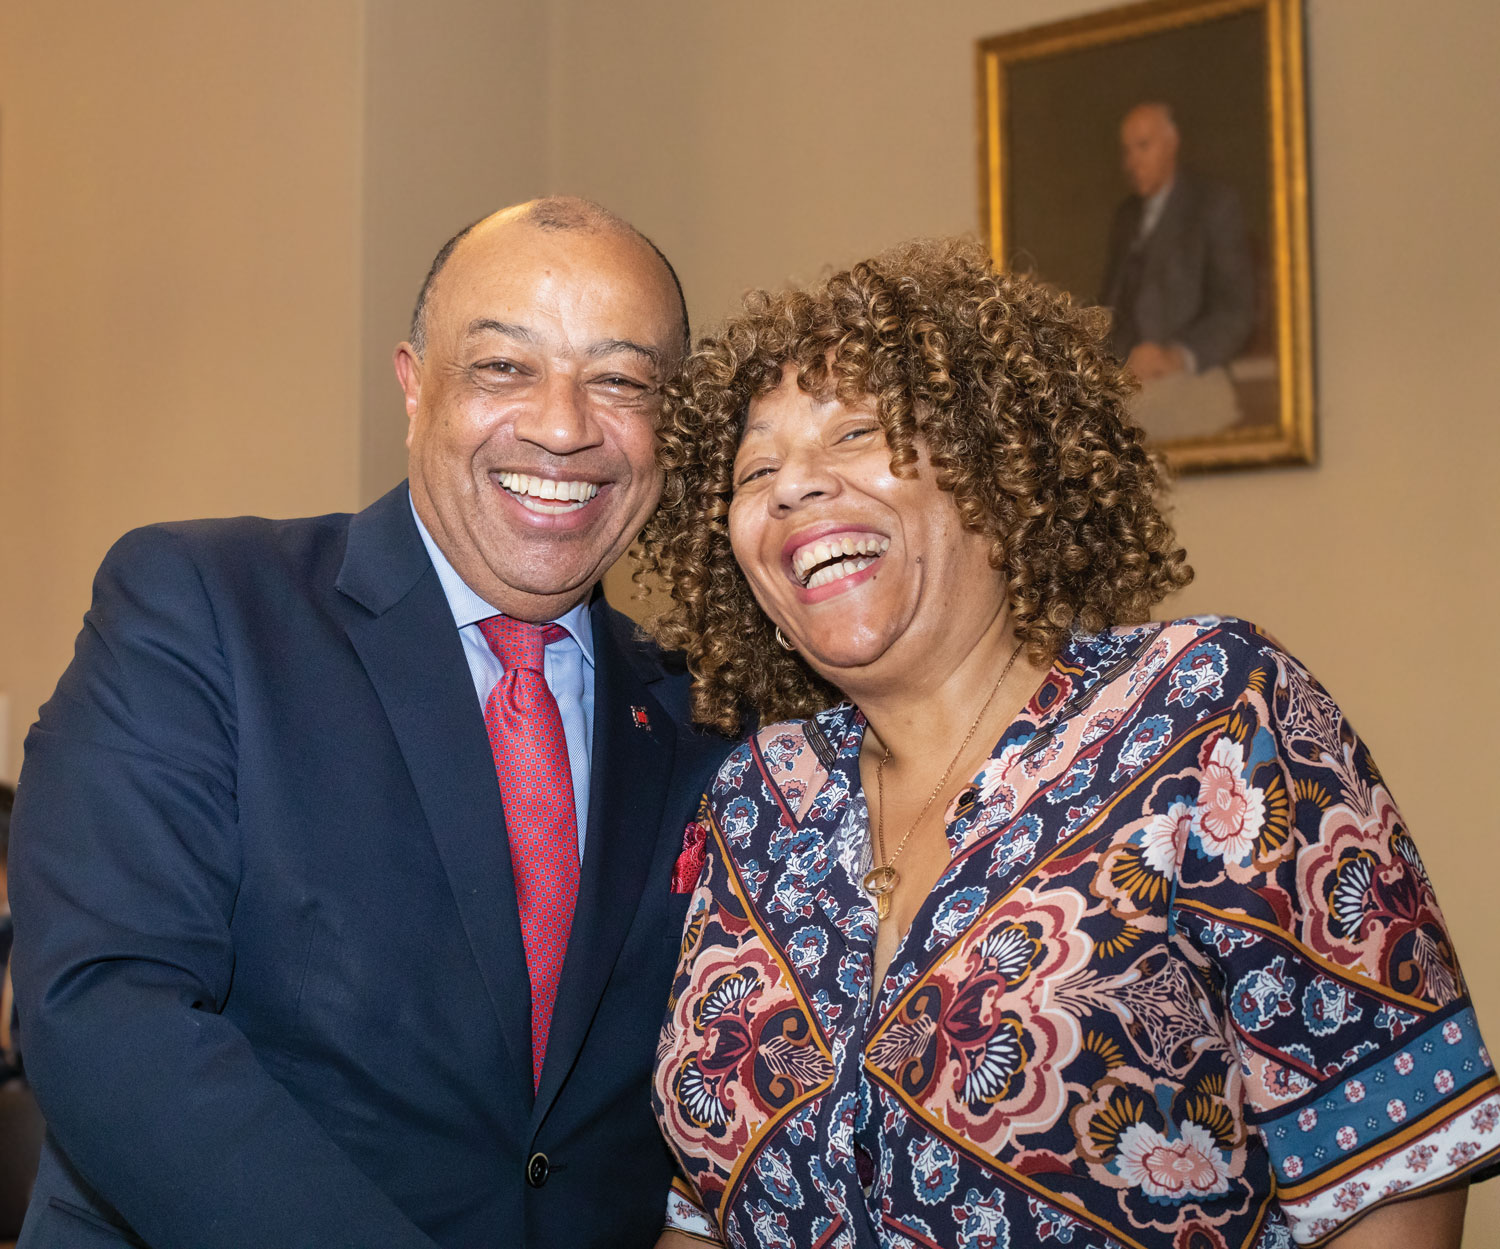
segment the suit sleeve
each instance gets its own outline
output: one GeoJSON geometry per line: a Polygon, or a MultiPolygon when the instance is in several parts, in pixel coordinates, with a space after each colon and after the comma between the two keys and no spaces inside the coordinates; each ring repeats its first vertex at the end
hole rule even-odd
{"type": "Polygon", "coordinates": [[[1255,279],[1249,239],[1238,197],[1228,188],[1220,187],[1211,192],[1205,205],[1203,222],[1207,249],[1203,279],[1204,286],[1197,316],[1173,338],[1192,353],[1198,372],[1226,364],[1243,349],[1255,325],[1255,279]]]}
{"type": "Polygon", "coordinates": [[[102,565],[73,661],[29,736],[14,820],[10,884],[16,924],[15,982],[26,1034],[28,1071],[54,1138],[85,1181],[155,1248],[373,1245],[433,1249],[433,1243],[368,1179],[258,1061],[244,1035],[222,1015],[236,961],[230,928],[240,871],[236,805],[236,699],[210,598],[180,536],[159,528],[127,534],[102,565]]]}

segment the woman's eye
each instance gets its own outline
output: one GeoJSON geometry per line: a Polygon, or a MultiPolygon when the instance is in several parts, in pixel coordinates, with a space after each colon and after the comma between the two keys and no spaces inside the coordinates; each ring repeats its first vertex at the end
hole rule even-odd
{"type": "Polygon", "coordinates": [[[840,437],[839,442],[849,441],[869,435],[875,432],[875,427],[871,426],[869,427],[861,427],[854,429],[848,431],[840,437]]]}
{"type": "Polygon", "coordinates": [[[739,478],[737,485],[742,486],[764,477],[775,471],[769,466],[764,466],[751,470],[739,478]]]}

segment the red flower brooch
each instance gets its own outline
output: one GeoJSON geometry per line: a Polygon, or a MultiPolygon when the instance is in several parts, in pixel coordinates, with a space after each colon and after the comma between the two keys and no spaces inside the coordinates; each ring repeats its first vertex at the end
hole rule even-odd
{"type": "Polygon", "coordinates": [[[705,824],[695,820],[685,826],[682,849],[676,861],[672,877],[672,892],[677,893],[689,893],[695,888],[703,867],[708,828],[705,824]]]}

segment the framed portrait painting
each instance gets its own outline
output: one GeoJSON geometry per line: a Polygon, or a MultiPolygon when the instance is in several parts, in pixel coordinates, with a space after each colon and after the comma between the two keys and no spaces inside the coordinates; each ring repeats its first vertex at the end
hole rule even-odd
{"type": "Polygon", "coordinates": [[[982,40],[979,45],[982,223],[997,261],[1109,309],[1112,346],[1140,383],[1131,411],[1175,468],[1191,470],[1312,462],[1315,450],[1302,0],[1155,0],[982,40]]]}

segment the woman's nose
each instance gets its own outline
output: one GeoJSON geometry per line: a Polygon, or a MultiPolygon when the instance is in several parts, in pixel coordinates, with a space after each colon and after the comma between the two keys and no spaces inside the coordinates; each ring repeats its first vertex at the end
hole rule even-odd
{"type": "Polygon", "coordinates": [[[773,509],[779,512],[790,512],[814,502],[836,496],[841,488],[838,478],[818,448],[797,450],[787,456],[777,470],[774,478],[771,501],[773,509]]]}

